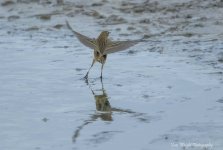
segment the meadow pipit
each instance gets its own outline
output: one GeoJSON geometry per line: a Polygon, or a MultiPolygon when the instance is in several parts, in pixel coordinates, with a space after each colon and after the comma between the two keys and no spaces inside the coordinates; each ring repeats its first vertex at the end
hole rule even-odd
{"type": "Polygon", "coordinates": [[[101,80],[102,78],[102,73],[103,67],[106,61],[107,55],[108,54],[124,50],[132,46],[143,40],[120,41],[112,41],[108,39],[109,33],[108,31],[102,31],[98,37],[97,39],[93,38],[90,38],[75,31],[72,28],[69,24],[67,20],[66,22],[67,26],[75,35],[81,43],[90,48],[94,50],[94,57],[91,65],[84,78],[86,79],[88,78],[88,74],[90,70],[93,66],[96,61],[97,61],[102,64],[101,69],[101,80]]]}

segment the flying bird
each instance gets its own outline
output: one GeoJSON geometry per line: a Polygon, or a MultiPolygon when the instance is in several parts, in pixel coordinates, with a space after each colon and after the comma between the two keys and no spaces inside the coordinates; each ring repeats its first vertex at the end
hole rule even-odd
{"type": "Polygon", "coordinates": [[[108,39],[109,33],[108,31],[102,31],[98,37],[96,38],[98,39],[92,38],[90,38],[75,31],[70,25],[68,21],[66,21],[67,26],[74,34],[81,43],[86,46],[94,50],[94,57],[91,65],[84,78],[87,79],[88,79],[88,75],[90,70],[93,66],[96,61],[102,64],[101,69],[101,74],[100,78],[102,79],[102,74],[103,68],[107,58],[107,54],[108,54],[124,50],[128,49],[128,48],[133,46],[142,41],[143,40],[138,40],[120,41],[112,41],[108,39]]]}

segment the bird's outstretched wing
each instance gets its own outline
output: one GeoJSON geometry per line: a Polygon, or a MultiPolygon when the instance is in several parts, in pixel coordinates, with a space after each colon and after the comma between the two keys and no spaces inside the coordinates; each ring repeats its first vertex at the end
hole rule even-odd
{"type": "Polygon", "coordinates": [[[66,23],[67,27],[71,30],[82,44],[92,49],[95,49],[96,47],[96,40],[94,38],[90,38],[75,31],[74,31],[68,22],[67,20],[66,23]]]}
{"type": "Polygon", "coordinates": [[[140,42],[142,40],[135,40],[131,41],[108,41],[106,49],[104,52],[104,54],[107,54],[116,52],[128,49],[128,48],[133,46],[140,42]]]}

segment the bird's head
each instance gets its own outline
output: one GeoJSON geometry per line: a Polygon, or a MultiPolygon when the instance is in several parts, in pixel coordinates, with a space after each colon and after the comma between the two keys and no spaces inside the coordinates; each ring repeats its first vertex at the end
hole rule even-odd
{"type": "Polygon", "coordinates": [[[102,31],[100,35],[98,36],[102,37],[106,37],[106,39],[109,35],[109,32],[107,31],[102,31]]]}

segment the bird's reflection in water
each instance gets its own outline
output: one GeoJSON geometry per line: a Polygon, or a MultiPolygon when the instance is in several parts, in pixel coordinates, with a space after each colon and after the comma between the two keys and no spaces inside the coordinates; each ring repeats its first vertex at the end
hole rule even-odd
{"type": "Polygon", "coordinates": [[[108,96],[105,89],[104,88],[102,79],[101,82],[101,88],[96,90],[93,90],[87,79],[86,82],[90,89],[93,95],[95,100],[96,108],[97,112],[96,113],[91,115],[87,120],[86,119],[82,125],[81,125],[76,129],[72,138],[73,142],[75,143],[77,139],[80,135],[80,131],[87,125],[94,122],[99,118],[104,121],[109,121],[107,122],[113,121],[112,114],[112,112],[116,112],[123,113],[131,114],[132,116],[133,117],[137,119],[141,122],[146,122],[147,124],[150,119],[146,114],[132,111],[127,109],[123,109],[111,107],[108,96]],[[96,93],[97,91],[97,95],[96,93]]]}
{"type": "Polygon", "coordinates": [[[112,109],[110,103],[108,99],[108,97],[103,85],[103,81],[101,79],[101,88],[97,90],[97,95],[96,93],[91,86],[88,81],[88,79],[86,79],[86,83],[89,87],[94,97],[96,106],[96,110],[99,112],[94,113],[96,114],[91,115],[89,119],[84,122],[83,124],[78,127],[74,134],[72,138],[74,144],[79,136],[80,132],[83,128],[85,126],[89,124],[94,122],[95,121],[99,118],[103,120],[104,121],[112,121],[112,109]],[[101,93],[99,94],[98,95],[98,90],[101,93]]]}
{"type": "Polygon", "coordinates": [[[99,115],[102,120],[107,121],[112,121],[112,109],[109,101],[108,98],[107,94],[104,88],[102,80],[101,81],[101,89],[99,91],[102,93],[100,94],[95,94],[95,93],[92,89],[90,85],[89,86],[92,92],[92,93],[94,96],[96,106],[96,110],[99,111],[99,115]]]}

